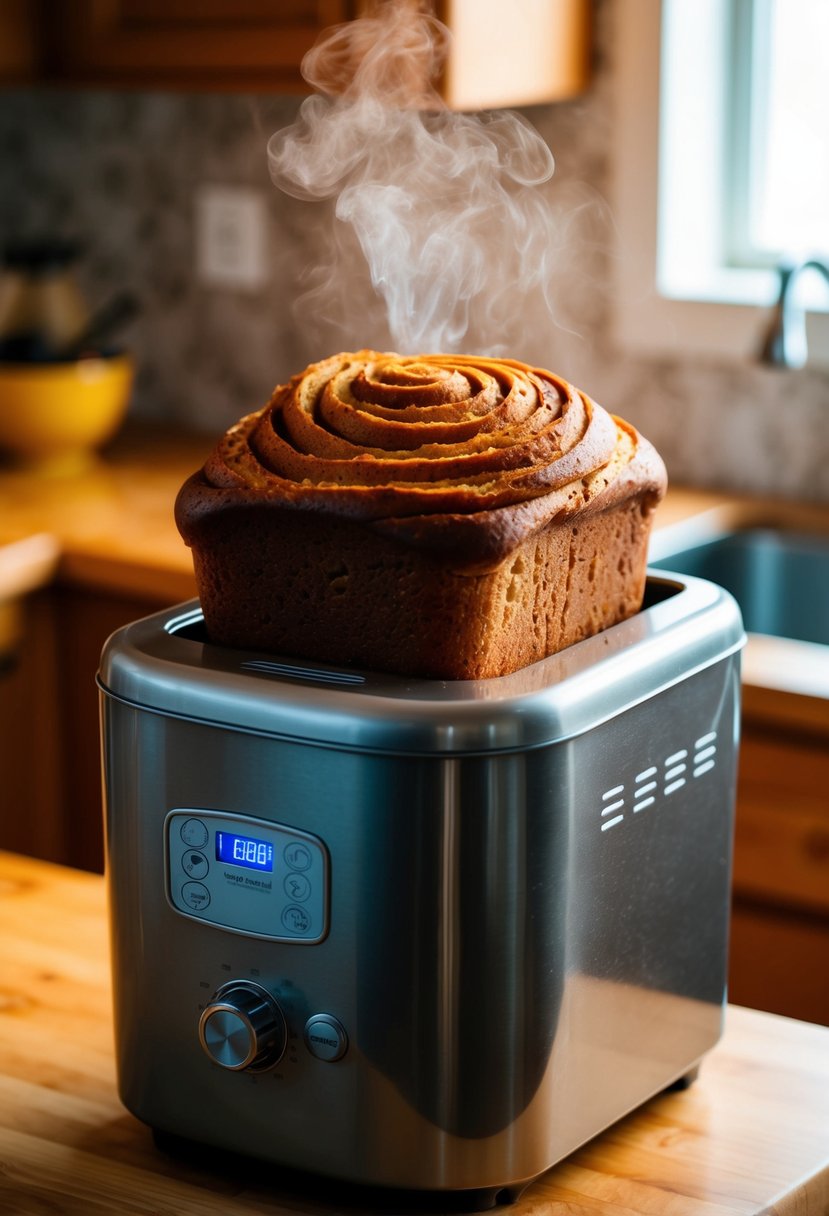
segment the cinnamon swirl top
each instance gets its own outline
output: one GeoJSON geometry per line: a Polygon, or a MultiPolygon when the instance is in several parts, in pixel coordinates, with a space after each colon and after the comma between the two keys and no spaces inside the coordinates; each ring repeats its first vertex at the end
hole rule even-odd
{"type": "Polygon", "coordinates": [[[176,503],[176,521],[187,544],[193,543],[204,520],[218,510],[249,505],[329,512],[349,517],[406,543],[452,554],[467,566],[500,561],[539,527],[580,511],[600,509],[638,490],[656,502],[665,489],[665,468],[653,448],[633,429],[558,376],[513,360],[451,355],[406,356],[367,350],[337,355],[312,365],[275,391],[266,408],[243,418],[225,434],[202,470],[184,485],[176,503]]]}

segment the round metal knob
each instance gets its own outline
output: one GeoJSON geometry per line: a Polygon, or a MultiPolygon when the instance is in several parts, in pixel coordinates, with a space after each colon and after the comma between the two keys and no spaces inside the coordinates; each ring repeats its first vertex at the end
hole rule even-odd
{"type": "Polygon", "coordinates": [[[279,1006],[270,994],[257,985],[244,981],[238,981],[222,986],[202,1013],[199,1024],[199,1040],[204,1050],[213,1061],[223,1067],[233,1071],[252,1070],[257,1071],[275,1065],[284,1053],[287,1037],[285,1019],[279,1006]]]}

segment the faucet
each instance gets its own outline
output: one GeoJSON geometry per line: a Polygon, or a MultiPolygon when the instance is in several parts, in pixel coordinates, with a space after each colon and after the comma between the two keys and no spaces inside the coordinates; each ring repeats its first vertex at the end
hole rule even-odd
{"type": "Polygon", "coordinates": [[[805,311],[793,298],[796,281],[804,270],[811,269],[819,271],[829,284],[829,263],[814,256],[797,262],[786,259],[776,267],[780,282],[778,297],[770,323],[761,348],[760,361],[768,365],[783,368],[801,368],[805,366],[808,354],[807,345],[805,311]]]}

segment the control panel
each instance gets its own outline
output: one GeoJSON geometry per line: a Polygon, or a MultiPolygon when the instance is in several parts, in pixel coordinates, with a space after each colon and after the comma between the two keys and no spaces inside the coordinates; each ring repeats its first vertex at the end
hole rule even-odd
{"type": "Polygon", "coordinates": [[[328,853],[321,839],[288,826],[238,814],[181,807],[170,812],[164,820],[168,899],[175,909],[186,916],[241,933],[274,940],[311,944],[321,941],[328,931],[328,853]]]}

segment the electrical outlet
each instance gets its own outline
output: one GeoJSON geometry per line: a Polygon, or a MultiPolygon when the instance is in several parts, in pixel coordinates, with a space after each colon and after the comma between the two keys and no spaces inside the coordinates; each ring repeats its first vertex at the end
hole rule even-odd
{"type": "Polygon", "coordinates": [[[268,277],[267,252],[267,215],[264,198],[260,192],[249,188],[221,186],[202,186],[195,195],[196,220],[197,269],[200,281],[207,286],[256,291],[263,287],[268,277]]]}

